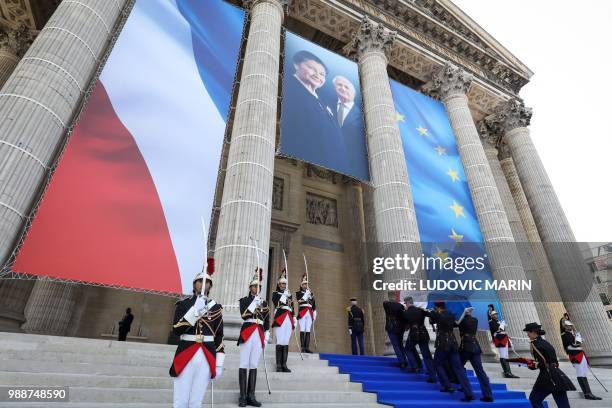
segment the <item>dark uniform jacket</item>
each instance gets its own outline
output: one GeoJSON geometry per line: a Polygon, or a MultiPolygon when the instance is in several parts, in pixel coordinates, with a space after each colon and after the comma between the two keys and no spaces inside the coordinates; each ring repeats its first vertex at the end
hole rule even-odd
{"type": "Polygon", "coordinates": [[[276,290],[272,295],[272,301],[275,308],[274,320],[272,326],[273,327],[280,327],[283,323],[287,317],[290,321],[293,329],[294,327],[293,318],[294,314],[293,303],[291,292],[287,292],[287,295],[283,301],[283,292],[276,290]]]}
{"type": "Polygon", "coordinates": [[[574,334],[570,332],[565,331],[561,336],[564,348],[567,354],[570,361],[575,364],[580,364],[583,358],[585,358],[585,354],[582,348],[581,343],[576,342],[574,334]]]}
{"type": "Polygon", "coordinates": [[[537,363],[537,367],[540,371],[535,383],[533,389],[537,391],[547,392],[572,391],[576,389],[570,379],[558,367],[558,360],[554,349],[551,344],[541,337],[537,337],[535,340],[531,341],[531,352],[537,363]]]}
{"type": "Polygon", "coordinates": [[[173,333],[178,336],[184,335],[193,335],[200,334],[205,336],[202,343],[194,341],[181,339],[178,344],[170,371],[170,376],[177,377],[200,347],[203,351],[211,371],[211,378],[216,377],[216,353],[224,353],[223,336],[223,329],[222,306],[208,297],[206,303],[208,310],[193,326],[186,316],[189,313],[193,313],[196,295],[176,303],[175,313],[174,318],[173,333]]]}
{"type": "Polygon", "coordinates": [[[131,330],[131,325],[133,321],[134,316],[130,313],[126,313],[126,314],[123,318],[119,323],[119,331],[127,333],[131,330]]]}
{"type": "Polygon", "coordinates": [[[269,308],[266,301],[263,301],[262,305],[256,307],[253,312],[248,309],[255,297],[250,292],[249,295],[240,299],[239,301],[239,305],[241,316],[244,321],[240,330],[240,335],[238,339],[238,345],[245,343],[256,330],[259,334],[263,348],[265,345],[265,337],[264,333],[269,330],[270,326],[269,317],[269,308]]]}
{"type": "Polygon", "coordinates": [[[361,308],[355,305],[351,305],[351,306],[347,308],[348,320],[348,328],[354,332],[352,333],[358,334],[364,332],[365,325],[365,321],[364,314],[361,308]]]}
{"type": "Polygon", "coordinates": [[[436,326],[436,333],[435,348],[445,351],[457,352],[459,348],[457,341],[454,335],[453,330],[456,325],[455,318],[453,314],[446,310],[440,312],[434,311],[430,311],[430,319],[436,326]]]}
{"type": "Polygon", "coordinates": [[[316,304],[313,292],[311,291],[309,300],[304,300],[303,298],[306,291],[301,288],[296,293],[296,299],[298,303],[298,318],[302,318],[306,313],[311,313],[311,318],[314,320],[313,312],[316,311],[316,304]]]}
{"type": "Polygon", "coordinates": [[[472,353],[480,354],[481,350],[480,346],[476,337],[478,326],[478,319],[470,315],[466,315],[460,323],[459,328],[461,339],[460,347],[461,351],[472,353]]]}
{"type": "Polygon", "coordinates": [[[412,305],[402,312],[402,316],[406,326],[405,327],[409,332],[408,338],[411,342],[416,344],[425,342],[429,342],[430,338],[424,322],[429,312],[412,305]]]}
{"type": "Polygon", "coordinates": [[[404,306],[398,302],[392,301],[384,301],[383,306],[385,313],[386,317],[385,330],[392,333],[399,334],[403,334],[405,330],[403,316],[404,306]]]}
{"type": "Polygon", "coordinates": [[[509,344],[509,339],[508,335],[504,332],[500,330],[500,320],[489,320],[489,326],[491,335],[495,346],[499,348],[503,348],[509,344]]]}

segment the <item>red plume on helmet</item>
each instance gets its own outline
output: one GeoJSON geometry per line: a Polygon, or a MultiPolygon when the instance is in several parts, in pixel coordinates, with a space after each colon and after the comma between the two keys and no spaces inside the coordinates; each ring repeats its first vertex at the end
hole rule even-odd
{"type": "Polygon", "coordinates": [[[214,274],[215,270],[215,263],[214,258],[210,257],[208,258],[207,259],[207,267],[206,271],[209,276],[211,276],[214,274]]]}

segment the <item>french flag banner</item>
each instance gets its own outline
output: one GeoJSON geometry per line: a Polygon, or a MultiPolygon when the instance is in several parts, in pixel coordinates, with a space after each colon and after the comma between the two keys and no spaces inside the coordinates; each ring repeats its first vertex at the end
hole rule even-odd
{"type": "Polygon", "coordinates": [[[105,285],[170,293],[191,293],[193,277],[205,266],[207,230],[211,215],[223,142],[245,18],[244,12],[220,0],[137,0],[66,147],[13,267],[15,272],[105,285]]]}

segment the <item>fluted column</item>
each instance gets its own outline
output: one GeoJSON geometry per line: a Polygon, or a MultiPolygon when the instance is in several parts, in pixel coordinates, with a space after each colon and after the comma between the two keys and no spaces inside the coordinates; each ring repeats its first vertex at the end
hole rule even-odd
{"type": "Polygon", "coordinates": [[[0,25],[0,90],[6,82],[21,58],[31,44],[33,37],[28,27],[23,25],[16,29],[12,29],[0,25]]]}
{"type": "MultiPolygon", "coordinates": [[[[411,256],[421,256],[419,234],[400,132],[396,119],[396,111],[391,91],[387,69],[388,60],[386,54],[390,49],[397,34],[365,17],[349,48],[349,54],[357,58],[360,73],[367,138],[371,182],[373,187],[373,202],[377,241],[384,245],[383,252],[391,256],[396,253],[407,253],[411,256]]],[[[407,275],[405,271],[394,271],[385,272],[384,279],[389,282],[404,279],[414,280],[425,278],[422,270],[413,275],[407,275]]]]}
{"type": "MultiPolygon", "coordinates": [[[[540,306],[546,308],[548,312],[542,312],[537,308],[543,324],[548,334],[547,338],[557,349],[559,355],[563,356],[563,350],[559,349],[561,342],[558,333],[558,321],[565,311],[565,307],[561,299],[560,293],[545,252],[525,195],[516,171],[513,160],[509,155],[506,145],[502,145],[500,155],[500,163],[505,176],[525,232],[526,241],[530,247],[537,270],[539,284],[542,291],[542,298],[537,300],[544,303],[540,306]],[[547,317],[552,320],[549,324],[543,320],[547,317]]],[[[538,302],[535,307],[539,307],[538,302]]]]}
{"type": "Polygon", "coordinates": [[[26,322],[22,327],[23,331],[28,333],[52,335],[64,335],[68,334],[69,324],[71,320],[75,306],[77,295],[79,288],[76,284],[71,284],[46,280],[38,280],[35,284],[25,310],[26,322]]]}
{"type": "MultiPolygon", "coordinates": [[[[537,259],[528,240],[522,221],[517,209],[514,199],[498,158],[498,151],[494,146],[500,135],[495,133],[488,127],[481,124],[480,129],[483,147],[505,210],[512,233],[515,240],[521,261],[526,275],[533,285],[532,295],[539,319],[547,333],[552,333],[558,330],[557,314],[552,313],[548,306],[547,299],[554,299],[558,301],[560,297],[555,282],[551,282],[542,279],[547,271],[548,264],[542,265],[537,265],[537,259]]],[[[563,356],[564,350],[559,336],[554,335],[547,337],[559,354],[563,356]]]]}
{"type": "Polygon", "coordinates": [[[215,293],[226,310],[230,338],[237,336],[239,319],[237,307],[238,299],[246,294],[248,281],[254,271],[257,261],[254,245],[259,248],[259,265],[267,271],[271,216],[271,208],[276,134],[281,27],[284,16],[285,0],[248,0],[243,3],[250,11],[250,24],[232,131],[216,239],[215,257],[219,278],[223,283],[215,293]]]}
{"type": "MultiPolygon", "coordinates": [[[[527,280],[503,204],[468,105],[467,93],[473,77],[454,65],[448,64],[438,71],[428,86],[429,91],[440,98],[445,105],[455,137],[485,244],[494,279],[501,280],[527,280]]],[[[538,316],[530,291],[507,291],[503,290],[498,292],[510,336],[524,337],[522,330],[525,322],[537,320],[538,316]]],[[[516,346],[522,346],[519,342],[516,346]]]]}
{"type": "Polygon", "coordinates": [[[525,107],[520,99],[511,99],[499,112],[504,122],[504,141],[508,146],[545,250],[563,301],[571,317],[584,339],[584,346],[588,351],[592,361],[596,363],[612,363],[612,326],[609,325],[590,272],[587,267],[565,214],[533,143],[528,128],[531,116],[531,110],[525,107]]]}

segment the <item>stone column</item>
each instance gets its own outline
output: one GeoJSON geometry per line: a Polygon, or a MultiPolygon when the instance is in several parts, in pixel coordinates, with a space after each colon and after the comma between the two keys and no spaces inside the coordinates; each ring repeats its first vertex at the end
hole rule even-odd
{"type": "Polygon", "coordinates": [[[79,289],[76,284],[70,284],[42,279],[36,282],[33,289],[25,311],[26,321],[22,328],[27,333],[54,335],[62,336],[67,334],[75,305],[76,300],[79,289]]]}
{"type": "MultiPolygon", "coordinates": [[[[560,297],[555,281],[550,282],[541,278],[551,271],[547,264],[537,264],[537,258],[529,242],[515,203],[514,199],[498,158],[498,151],[495,147],[499,139],[500,135],[482,122],[479,128],[485,153],[506,213],[511,230],[516,243],[519,254],[527,279],[531,280],[533,287],[532,295],[540,321],[547,333],[552,333],[558,330],[557,314],[552,314],[546,301],[554,299],[558,301],[560,297]]],[[[548,340],[552,343],[560,355],[564,356],[564,350],[559,336],[547,336],[548,340]]]]}
{"type": "Polygon", "coordinates": [[[0,89],[1,89],[17,65],[20,59],[27,50],[33,39],[33,37],[28,27],[23,25],[16,29],[11,29],[0,25],[0,89]]]}
{"type": "Polygon", "coordinates": [[[504,121],[504,140],[508,146],[545,250],[563,301],[572,319],[585,340],[584,345],[593,363],[612,364],[612,328],[609,324],[592,278],[557,196],[532,141],[528,127],[531,116],[531,109],[525,107],[522,101],[518,99],[509,100],[499,113],[504,121]]]}
{"type": "Polygon", "coordinates": [[[562,302],[558,287],[551,269],[525,195],[519,180],[513,160],[510,156],[506,144],[501,146],[500,157],[500,163],[505,176],[525,232],[526,242],[530,247],[537,270],[538,280],[540,284],[542,298],[536,300],[542,303],[541,307],[536,301],[536,306],[543,325],[548,334],[547,338],[557,349],[558,356],[563,356],[564,352],[558,334],[558,321],[565,311],[565,307],[562,302]],[[543,321],[547,317],[551,322],[543,321]],[[539,309],[546,308],[546,312],[539,309]]]}
{"type": "MultiPolygon", "coordinates": [[[[373,202],[377,242],[384,245],[383,253],[389,255],[400,253],[407,253],[411,256],[421,256],[420,240],[399,127],[396,120],[396,111],[393,100],[387,70],[388,60],[386,54],[390,49],[397,33],[388,30],[366,17],[349,47],[349,54],[356,56],[359,66],[366,128],[371,181],[373,188],[373,202]]],[[[418,271],[413,275],[409,275],[404,271],[387,271],[383,279],[389,282],[405,279],[415,280],[425,278],[424,271],[418,271]]]]}
{"type": "MultiPolygon", "coordinates": [[[[70,129],[74,117],[78,112],[86,92],[98,69],[127,8],[131,0],[117,0],[105,2],[94,0],[82,0],[78,2],[62,2],[25,54],[0,91],[0,148],[0,256],[0,265],[7,265],[25,227],[26,222],[46,181],[49,170],[53,165],[70,129]]],[[[69,310],[60,310],[59,305],[69,307],[74,299],[74,289],[58,283],[38,282],[32,292],[29,309],[35,312],[26,315],[26,319],[35,316],[37,320],[26,321],[26,329],[35,332],[43,332],[48,328],[55,333],[62,333],[65,329],[63,316],[69,310]],[[47,290],[51,285],[55,289],[47,290]]]]}
{"type": "Polygon", "coordinates": [[[286,0],[245,0],[244,4],[250,11],[250,24],[230,144],[216,239],[215,258],[218,269],[218,280],[223,282],[216,291],[217,300],[223,304],[226,311],[227,338],[237,338],[240,320],[237,306],[238,299],[247,293],[247,284],[255,269],[257,263],[254,241],[259,249],[260,268],[267,270],[270,233],[277,116],[279,67],[281,30],[286,0]]]}
{"type": "MultiPolygon", "coordinates": [[[[485,244],[494,279],[499,280],[527,280],[503,204],[468,105],[467,93],[473,78],[461,69],[448,63],[435,74],[433,80],[427,87],[432,94],[439,96],[445,105],[455,137],[485,244]]],[[[530,291],[507,291],[503,290],[498,292],[510,337],[524,337],[522,330],[525,322],[537,320],[538,316],[530,291]]],[[[515,342],[515,347],[527,348],[527,344],[515,342]]]]}

